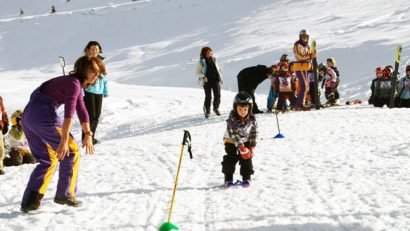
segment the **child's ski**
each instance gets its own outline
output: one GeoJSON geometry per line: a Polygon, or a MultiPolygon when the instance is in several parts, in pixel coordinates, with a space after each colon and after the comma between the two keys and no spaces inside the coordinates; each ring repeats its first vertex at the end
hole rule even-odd
{"type": "Polygon", "coordinates": [[[233,182],[230,184],[225,184],[224,187],[226,189],[231,188],[235,186],[249,187],[250,186],[249,182],[246,183],[238,179],[238,180],[235,181],[237,182],[233,182]]]}
{"type": "MultiPolygon", "coordinates": [[[[318,111],[320,108],[320,102],[319,98],[320,96],[318,84],[318,72],[317,68],[318,68],[317,58],[313,58],[312,61],[312,72],[314,80],[315,95],[311,97],[315,98],[314,99],[315,107],[318,111]]],[[[311,53],[316,53],[316,42],[314,39],[311,44],[311,53]]]]}
{"type": "Polygon", "coordinates": [[[395,97],[396,93],[396,89],[398,74],[398,70],[400,62],[401,53],[402,49],[401,45],[398,45],[396,49],[395,65],[393,74],[392,79],[392,86],[390,98],[389,104],[389,108],[393,108],[394,106],[395,97]]]}

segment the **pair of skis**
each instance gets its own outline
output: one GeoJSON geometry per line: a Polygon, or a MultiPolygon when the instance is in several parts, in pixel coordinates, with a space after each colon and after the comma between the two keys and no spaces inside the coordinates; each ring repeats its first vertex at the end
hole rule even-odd
{"type": "Polygon", "coordinates": [[[389,108],[393,108],[396,95],[396,91],[398,79],[398,70],[400,62],[402,48],[401,45],[398,45],[396,49],[395,65],[392,78],[392,86],[390,98],[389,103],[389,108]]]}

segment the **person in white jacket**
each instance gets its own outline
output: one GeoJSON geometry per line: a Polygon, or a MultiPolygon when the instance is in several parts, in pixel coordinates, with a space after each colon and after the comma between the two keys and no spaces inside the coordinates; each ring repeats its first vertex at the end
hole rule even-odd
{"type": "Polygon", "coordinates": [[[205,93],[205,99],[203,108],[204,112],[206,118],[209,118],[210,114],[210,110],[212,98],[212,91],[214,96],[213,105],[213,110],[216,115],[220,116],[219,108],[221,95],[220,92],[220,86],[223,82],[219,67],[215,59],[212,55],[212,49],[209,47],[203,47],[200,54],[200,58],[196,69],[196,73],[198,77],[199,84],[203,86],[205,93]]]}

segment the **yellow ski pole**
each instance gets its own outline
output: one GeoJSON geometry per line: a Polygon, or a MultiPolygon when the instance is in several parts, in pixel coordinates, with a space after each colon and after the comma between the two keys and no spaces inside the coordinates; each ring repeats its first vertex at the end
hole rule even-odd
{"type": "Polygon", "coordinates": [[[173,191],[171,202],[170,209],[167,222],[162,224],[159,230],[162,231],[179,230],[179,228],[170,222],[173,208],[173,205],[175,200],[176,190],[178,183],[180,169],[182,161],[183,154],[184,148],[187,143],[188,147],[188,150],[190,154],[190,158],[192,159],[191,144],[191,137],[189,131],[185,130],[184,129],[184,134],[181,151],[178,165],[177,170],[173,191]]]}

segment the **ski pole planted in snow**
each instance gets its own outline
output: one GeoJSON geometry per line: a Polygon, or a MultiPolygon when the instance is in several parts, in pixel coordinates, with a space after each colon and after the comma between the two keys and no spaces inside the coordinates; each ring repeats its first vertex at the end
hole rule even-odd
{"type": "Polygon", "coordinates": [[[65,60],[63,56],[59,56],[60,66],[61,66],[63,71],[63,75],[65,76],[65,60]]]}
{"type": "Polygon", "coordinates": [[[173,191],[170,208],[168,219],[168,221],[162,224],[159,230],[162,231],[179,230],[179,228],[170,222],[172,213],[173,206],[175,198],[176,190],[178,182],[179,175],[183,154],[185,144],[186,145],[188,145],[188,151],[190,155],[190,158],[193,159],[192,153],[191,150],[191,136],[189,132],[190,131],[184,130],[184,134],[183,138],[181,151],[178,165],[177,170],[173,191]]]}
{"type": "Polygon", "coordinates": [[[275,113],[276,117],[277,124],[278,130],[278,134],[273,138],[284,138],[284,134],[283,136],[280,132],[280,130],[279,124],[278,117],[277,113],[278,114],[277,112],[275,113]]]}

